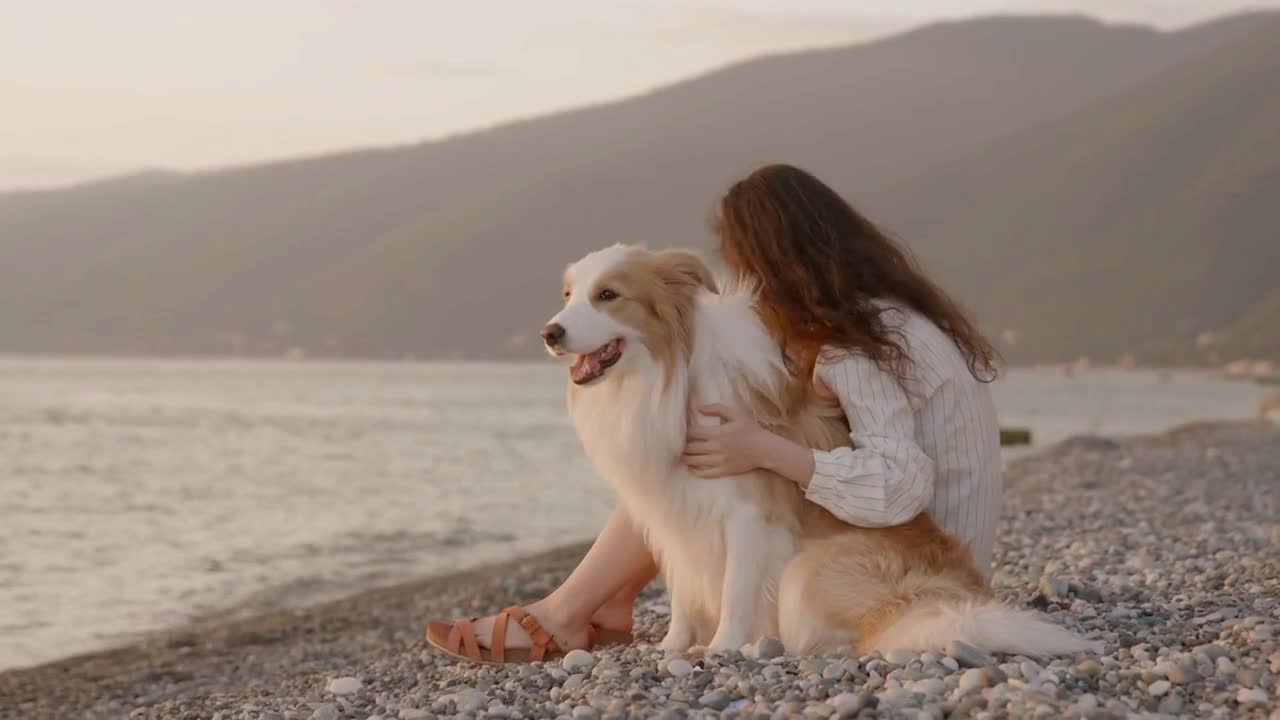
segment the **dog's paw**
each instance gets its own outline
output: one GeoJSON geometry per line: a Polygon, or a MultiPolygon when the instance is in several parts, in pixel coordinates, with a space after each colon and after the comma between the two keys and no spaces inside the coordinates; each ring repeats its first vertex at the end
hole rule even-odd
{"type": "Polygon", "coordinates": [[[668,653],[683,653],[689,650],[693,643],[693,639],[684,633],[673,633],[669,631],[659,644],[660,649],[668,653]]]}
{"type": "Polygon", "coordinates": [[[718,633],[706,647],[707,652],[715,654],[721,654],[739,651],[746,643],[746,638],[730,637],[721,637],[718,633]]]}

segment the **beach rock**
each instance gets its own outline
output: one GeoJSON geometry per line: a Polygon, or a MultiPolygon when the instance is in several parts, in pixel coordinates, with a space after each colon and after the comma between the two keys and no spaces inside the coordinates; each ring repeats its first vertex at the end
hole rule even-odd
{"type": "Polygon", "coordinates": [[[1070,587],[1068,580],[1051,576],[1045,575],[1040,578],[1039,589],[1044,595],[1051,600],[1059,600],[1067,598],[1070,587]]]}
{"type": "Polygon", "coordinates": [[[312,720],[338,720],[342,717],[338,707],[335,703],[324,703],[315,708],[311,716],[312,720]]]}
{"type": "Polygon", "coordinates": [[[1235,675],[1237,668],[1230,658],[1223,656],[1216,659],[1215,666],[1216,674],[1220,677],[1229,678],[1235,675]]]}
{"type": "Polygon", "coordinates": [[[575,674],[568,676],[561,685],[562,690],[566,692],[573,692],[579,689],[585,681],[585,675],[581,673],[575,673],[575,674]]]}
{"type": "Polygon", "coordinates": [[[757,657],[761,659],[771,659],[783,656],[785,653],[785,649],[782,643],[778,638],[768,636],[761,638],[757,645],[757,657]]]}
{"type": "Polygon", "coordinates": [[[944,681],[939,678],[927,678],[917,681],[912,688],[915,692],[928,696],[941,696],[946,690],[944,681]]]}
{"type": "Polygon", "coordinates": [[[987,666],[995,663],[995,658],[985,651],[971,644],[961,640],[952,640],[947,647],[947,655],[952,658],[961,666],[971,668],[987,666]]]}
{"type": "Polygon", "coordinates": [[[484,693],[476,689],[466,689],[458,693],[456,701],[459,712],[477,712],[487,706],[488,701],[484,693]]]}
{"type": "Polygon", "coordinates": [[[1166,680],[1160,680],[1150,684],[1148,687],[1148,693],[1154,697],[1160,697],[1168,693],[1172,686],[1170,682],[1166,680]]]}
{"type": "Polygon", "coordinates": [[[864,695],[852,692],[843,692],[827,699],[827,704],[835,708],[835,712],[841,715],[851,714],[855,714],[863,708],[866,703],[864,695]]]}
{"type": "Polygon", "coordinates": [[[730,698],[729,694],[723,690],[717,689],[708,692],[699,697],[698,701],[700,705],[716,710],[724,710],[729,704],[730,698]]]}
{"type": "Polygon", "coordinates": [[[363,689],[363,685],[359,678],[348,676],[331,679],[326,686],[326,692],[335,695],[346,695],[358,693],[363,689]]]}
{"type": "Polygon", "coordinates": [[[1192,663],[1176,663],[1169,668],[1166,676],[1170,682],[1180,685],[1184,685],[1195,682],[1199,680],[1199,675],[1192,663]]]}
{"type": "Polygon", "coordinates": [[[905,666],[918,657],[917,653],[907,650],[893,650],[885,655],[885,659],[891,664],[896,665],[905,666]]]}
{"type": "Polygon", "coordinates": [[[1269,701],[1268,694],[1263,690],[1256,688],[1240,688],[1237,693],[1236,700],[1240,705],[1258,705],[1265,704],[1269,701]]]}
{"type": "Polygon", "coordinates": [[[693,671],[693,666],[687,661],[677,657],[666,664],[666,671],[671,675],[677,678],[683,677],[689,674],[693,671]]]}
{"type": "Polygon", "coordinates": [[[958,687],[962,694],[966,694],[989,686],[990,682],[990,677],[984,668],[972,668],[965,671],[960,677],[958,687]]]}
{"type": "Polygon", "coordinates": [[[1099,675],[1102,671],[1102,665],[1098,660],[1091,658],[1086,658],[1075,664],[1074,668],[1077,673],[1085,677],[1093,678],[1099,675]]]}
{"type": "Polygon", "coordinates": [[[562,666],[564,670],[570,673],[575,673],[582,672],[592,667],[595,663],[595,659],[591,652],[580,649],[574,649],[565,654],[562,660],[562,666]]]}

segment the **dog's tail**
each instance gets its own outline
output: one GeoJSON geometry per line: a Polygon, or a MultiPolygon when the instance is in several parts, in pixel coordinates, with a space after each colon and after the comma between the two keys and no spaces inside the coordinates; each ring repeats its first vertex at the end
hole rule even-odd
{"type": "Polygon", "coordinates": [[[1082,652],[1101,652],[1099,644],[1087,640],[1028,611],[1013,608],[994,600],[959,603],[924,604],[908,608],[873,640],[873,649],[886,653],[892,650],[920,650],[944,648],[952,641],[960,640],[988,651],[1039,657],[1066,655],[1082,652]]]}

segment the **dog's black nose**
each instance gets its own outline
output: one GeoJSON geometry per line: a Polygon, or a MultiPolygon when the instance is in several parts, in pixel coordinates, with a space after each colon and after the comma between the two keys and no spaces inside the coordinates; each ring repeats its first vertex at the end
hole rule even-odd
{"type": "Polygon", "coordinates": [[[550,347],[554,347],[562,341],[566,333],[565,328],[558,323],[550,323],[542,329],[541,335],[546,345],[550,347]]]}

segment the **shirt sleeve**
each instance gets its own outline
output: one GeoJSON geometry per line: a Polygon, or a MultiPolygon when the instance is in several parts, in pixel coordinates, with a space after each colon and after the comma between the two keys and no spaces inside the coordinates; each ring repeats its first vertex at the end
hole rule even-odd
{"type": "Polygon", "coordinates": [[[867,527],[885,527],[907,522],[929,506],[934,490],[935,464],[916,443],[916,420],[910,397],[894,375],[884,371],[870,358],[859,354],[852,354],[822,368],[822,377],[835,394],[848,419],[853,447],[814,452],[815,470],[806,488],[807,497],[847,523],[867,527]]]}

